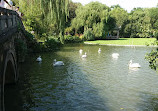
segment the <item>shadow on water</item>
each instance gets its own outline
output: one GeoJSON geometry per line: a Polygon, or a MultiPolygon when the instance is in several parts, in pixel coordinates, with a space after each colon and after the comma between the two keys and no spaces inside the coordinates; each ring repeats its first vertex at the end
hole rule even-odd
{"type": "Polygon", "coordinates": [[[26,72],[21,72],[20,70],[20,79],[16,84],[6,85],[5,86],[5,111],[14,111],[12,110],[19,111],[28,111],[29,106],[30,107],[33,107],[34,105],[33,100],[32,102],[32,98],[31,96],[33,95],[29,95],[33,92],[32,91],[30,88],[32,84],[31,84],[28,82],[30,77],[30,75],[25,71],[26,72]],[[27,102],[31,104],[26,104],[27,103],[25,102],[27,102]],[[26,105],[28,106],[26,107],[25,105],[26,105]]]}
{"type": "Polygon", "coordinates": [[[157,109],[158,102],[156,94],[157,94],[158,76],[152,70],[148,69],[148,65],[142,58],[147,51],[147,48],[137,48],[133,49],[129,47],[103,46],[93,45],[71,44],[67,45],[56,52],[44,53],[40,54],[43,60],[40,64],[35,61],[39,54],[35,55],[28,56],[25,63],[21,65],[20,74],[20,80],[17,85],[8,87],[7,96],[9,101],[7,105],[8,111],[12,111],[13,107],[17,111],[123,111],[151,111],[145,108],[153,109],[153,111],[156,111],[157,109]],[[128,63],[131,58],[135,62],[139,62],[142,67],[138,70],[130,70],[128,67],[128,63]],[[51,64],[55,59],[65,62],[65,66],[59,67],[52,67],[51,64]],[[81,58],[81,54],[79,54],[79,49],[83,49],[83,54],[87,51],[87,58],[81,58]],[[111,55],[113,53],[119,53],[120,55],[118,59],[113,59],[111,55]],[[99,48],[102,49],[101,53],[97,53],[99,48]],[[148,94],[143,94],[146,92],[151,92],[148,94]]]}
{"type": "MultiPolygon", "coordinates": [[[[38,55],[32,55],[29,57],[27,57],[26,62],[21,65],[20,74],[20,81],[14,86],[10,86],[6,87],[7,92],[6,95],[7,105],[6,103],[7,111],[12,111],[13,109],[17,111],[94,111],[99,110],[106,111],[110,111],[106,105],[107,99],[106,101],[102,99],[98,93],[97,89],[93,87],[86,77],[84,73],[80,70],[79,66],[70,59],[71,58],[61,56],[55,53],[44,53],[46,54],[41,54],[43,60],[40,64],[35,61],[35,60],[38,55]],[[65,66],[59,67],[53,67],[50,65],[54,59],[61,60],[65,62],[65,66]]],[[[65,49],[61,51],[64,52],[71,52],[72,49],[65,49]]]]}

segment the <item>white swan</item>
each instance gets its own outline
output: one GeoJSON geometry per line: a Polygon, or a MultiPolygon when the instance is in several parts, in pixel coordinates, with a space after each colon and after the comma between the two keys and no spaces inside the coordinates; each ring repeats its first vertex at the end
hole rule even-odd
{"type": "Polygon", "coordinates": [[[39,56],[36,60],[37,62],[41,62],[42,60],[41,56],[39,56]]]}
{"type": "Polygon", "coordinates": [[[79,53],[82,54],[83,50],[81,49],[80,48],[79,53]]]}
{"type": "Polygon", "coordinates": [[[132,63],[132,60],[130,60],[128,66],[129,64],[129,68],[140,68],[141,67],[139,63],[132,63]]]}
{"type": "Polygon", "coordinates": [[[54,59],[53,66],[63,66],[64,65],[63,61],[56,61],[56,59],[54,59]]]}
{"type": "Polygon", "coordinates": [[[87,56],[86,51],[84,55],[82,55],[82,58],[86,58],[87,56]]]}
{"type": "Polygon", "coordinates": [[[100,53],[101,52],[101,48],[99,48],[98,53],[100,53]]]}
{"type": "Polygon", "coordinates": [[[112,56],[114,58],[118,58],[119,56],[119,54],[117,53],[113,53],[112,56]]]}

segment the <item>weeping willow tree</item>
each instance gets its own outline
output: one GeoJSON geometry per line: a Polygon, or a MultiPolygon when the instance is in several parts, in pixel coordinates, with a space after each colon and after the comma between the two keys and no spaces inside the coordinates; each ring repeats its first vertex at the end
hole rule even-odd
{"type": "Polygon", "coordinates": [[[69,4],[69,0],[15,0],[16,4],[20,7],[21,11],[24,13],[26,19],[24,20],[24,24],[26,24],[30,26],[28,29],[29,30],[33,30],[37,31],[38,34],[42,35],[42,33],[46,33],[52,31],[51,35],[52,33],[53,35],[53,30],[57,30],[55,31],[56,35],[56,36],[60,37],[61,44],[62,43],[64,43],[64,35],[65,23],[69,14],[68,6],[69,4]],[[54,26],[54,29],[53,28],[54,26]]]}
{"type": "Polygon", "coordinates": [[[64,43],[64,35],[65,23],[67,19],[67,17],[69,13],[68,9],[69,1],[70,0],[50,0],[50,7],[52,14],[51,12],[51,17],[53,13],[54,12],[56,19],[55,18],[57,25],[57,27],[59,31],[59,34],[58,32],[60,39],[61,43],[64,43]]]}

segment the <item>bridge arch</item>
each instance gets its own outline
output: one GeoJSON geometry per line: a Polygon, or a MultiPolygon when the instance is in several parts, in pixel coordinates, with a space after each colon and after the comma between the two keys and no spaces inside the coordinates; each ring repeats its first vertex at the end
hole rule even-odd
{"type": "Polygon", "coordinates": [[[5,85],[8,84],[13,84],[17,81],[18,77],[17,66],[16,62],[17,63],[15,58],[16,58],[15,52],[13,50],[10,50],[6,51],[3,55],[3,63],[4,65],[2,69],[3,69],[1,77],[2,77],[2,83],[1,81],[2,87],[1,93],[2,99],[1,97],[2,103],[1,103],[2,105],[2,111],[5,111],[5,97],[4,99],[5,95],[5,85]]]}
{"type": "MultiPolygon", "coordinates": [[[[18,54],[18,50],[16,50],[16,45],[17,45],[15,41],[16,38],[20,39],[25,42],[25,40],[26,32],[22,22],[21,19],[16,11],[10,10],[3,8],[0,7],[0,111],[5,111],[4,103],[5,97],[5,96],[7,97],[8,95],[4,93],[7,92],[5,85],[7,84],[11,84],[16,83],[16,82],[18,79],[18,75],[19,75],[18,71],[18,67],[19,59],[20,58],[18,54]]],[[[19,52],[21,52],[20,50],[19,52]]]]}
{"type": "Polygon", "coordinates": [[[5,58],[3,62],[4,62],[4,66],[2,74],[3,76],[3,83],[4,85],[7,84],[15,83],[17,80],[17,75],[18,77],[17,72],[17,64],[15,63],[17,63],[15,59],[16,58],[15,53],[14,51],[10,50],[8,51],[6,51],[5,55],[4,53],[4,58],[5,58]]]}

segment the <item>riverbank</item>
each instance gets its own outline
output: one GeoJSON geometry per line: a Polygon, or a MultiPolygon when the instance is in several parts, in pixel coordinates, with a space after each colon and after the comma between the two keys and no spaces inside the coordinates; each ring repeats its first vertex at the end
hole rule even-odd
{"type": "Polygon", "coordinates": [[[121,38],[117,40],[102,40],[90,41],[86,41],[83,43],[88,44],[92,44],[105,45],[120,46],[155,46],[153,44],[156,40],[156,38],[121,38]]]}

